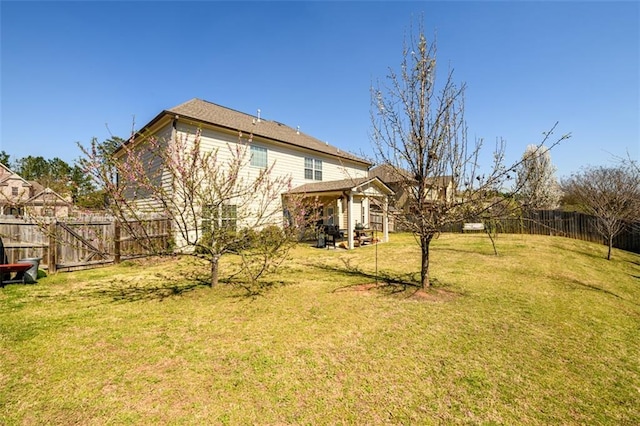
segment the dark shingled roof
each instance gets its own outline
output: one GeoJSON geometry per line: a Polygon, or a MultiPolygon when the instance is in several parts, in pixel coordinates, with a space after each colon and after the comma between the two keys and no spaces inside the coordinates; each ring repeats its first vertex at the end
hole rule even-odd
{"type": "MultiPolygon", "coordinates": [[[[405,181],[413,180],[410,175],[409,171],[395,167],[389,164],[384,163],[370,169],[368,174],[370,178],[377,177],[384,182],[388,184],[398,183],[405,181]]],[[[453,180],[453,176],[448,175],[436,178],[428,178],[427,182],[431,183],[435,182],[444,187],[448,186],[453,180]]]]}
{"type": "Polygon", "coordinates": [[[358,178],[329,181],[317,182],[305,184],[292,189],[288,193],[309,193],[331,191],[339,191],[351,189],[371,179],[372,178],[358,178]]]}
{"type": "Polygon", "coordinates": [[[301,193],[307,193],[305,194],[321,192],[344,191],[352,189],[366,183],[376,180],[382,184],[391,194],[393,191],[377,178],[363,177],[365,178],[350,178],[341,180],[318,182],[310,183],[299,186],[289,191],[290,194],[301,193]]]}
{"type": "Polygon", "coordinates": [[[386,183],[394,183],[409,179],[409,173],[404,170],[395,168],[389,164],[384,163],[380,165],[376,166],[369,170],[368,177],[377,177],[386,183]]]}
{"type": "Polygon", "coordinates": [[[370,162],[343,151],[338,148],[276,121],[267,120],[261,117],[259,121],[257,117],[199,99],[195,98],[184,103],[162,112],[177,115],[181,118],[187,118],[192,120],[225,128],[270,139],[291,145],[308,149],[333,156],[369,165],[370,162]]]}

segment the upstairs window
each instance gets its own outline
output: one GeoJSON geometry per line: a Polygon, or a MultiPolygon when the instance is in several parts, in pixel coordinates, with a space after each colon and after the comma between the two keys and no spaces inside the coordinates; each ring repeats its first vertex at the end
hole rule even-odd
{"type": "Polygon", "coordinates": [[[250,148],[251,160],[251,166],[262,168],[267,168],[267,149],[262,147],[252,145],[250,148]]]}
{"type": "Polygon", "coordinates": [[[19,195],[19,191],[18,187],[12,186],[14,187],[11,187],[12,192],[12,196],[17,196],[19,195]]]}
{"type": "Polygon", "coordinates": [[[305,166],[304,171],[305,175],[305,179],[322,181],[322,160],[315,159],[311,158],[304,158],[305,166]]]}

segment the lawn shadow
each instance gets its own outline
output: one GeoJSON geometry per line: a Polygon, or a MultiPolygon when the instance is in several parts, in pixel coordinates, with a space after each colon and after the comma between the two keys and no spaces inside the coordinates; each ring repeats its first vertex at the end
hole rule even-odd
{"type": "MultiPolygon", "coordinates": [[[[391,286],[401,287],[403,291],[411,287],[419,288],[419,280],[415,273],[398,274],[394,275],[384,271],[380,271],[376,274],[365,271],[356,266],[353,266],[346,260],[344,267],[334,266],[322,264],[308,264],[308,266],[330,272],[338,273],[345,276],[362,278],[367,283],[373,282],[391,286]]],[[[336,289],[348,288],[362,285],[362,283],[344,285],[336,289]]]]}
{"type": "Polygon", "coordinates": [[[225,278],[220,280],[220,283],[231,286],[242,290],[242,294],[235,294],[229,297],[240,299],[255,299],[261,296],[264,296],[267,291],[280,287],[286,286],[291,284],[283,280],[273,279],[266,279],[262,278],[255,282],[250,282],[234,279],[225,278]]]}
{"type": "Polygon", "coordinates": [[[486,248],[478,249],[474,250],[474,249],[459,248],[447,246],[445,247],[436,247],[432,249],[434,253],[437,252],[448,252],[459,253],[479,255],[484,255],[489,254],[494,256],[493,250],[490,246],[486,248]]]}
{"type": "MultiPolygon", "coordinates": [[[[630,260],[627,261],[627,262],[635,266],[640,267],[640,261],[630,260]]],[[[629,274],[631,277],[636,279],[640,279],[640,275],[629,274]]]]}
{"type": "MultiPolygon", "coordinates": [[[[89,296],[92,292],[95,296],[108,297],[114,302],[123,302],[148,301],[154,300],[161,301],[168,298],[182,296],[199,288],[212,288],[210,275],[205,275],[193,273],[178,280],[174,277],[156,274],[153,281],[141,284],[120,280],[111,282],[111,286],[96,288],[86,292],[89,296]]],[[[242,294],[237,294],[230,297],[245,298],[255,298],[262,295],[268,290],[280,286],[286,285],[285,281],[274,279],[262,279],[254,283],[247,283],[241,280],[228,277],[220,277],[217,285],[231,286],[243,290],[242,294]]]]}
{"type": "Polygon", "coordinates": [[[343,267],[320,264],[308,264],[308,266],[335,273],[351,277],[361,278],[363,282],[356,283],[340,286],[332,290],[333,294],[344,291],[376,291],[385,296],[390,296],[399,298],[414,299],[428,301],[446,301],[460,295],[459,293],[445,289],[443,284],[433,277],[431,280],[432,287],[425,291],[420,284],[420,278],[418,273],[393,274],[386,271],[378,271],[378,274],[365,271],[356,266],[351,265],[348,260],[343,260],[344,263],[343,267]]]}
{"type": "Polygon", "coordinates": [[[606,289],[589,284],[580,281],[576,279],[570,279],[566,281],[571,285],[584,288],[588,290],[602,293],[630,303],[637,306],[640,306],[639,304],[632,300],[627,299],[613,292],[606,289]]]}
{"type": "Polygon", "coordinates": [[[176,297],[184,295],[201,287],[210,286],[209,283],[198,278],[193,278],[178,282],[166,276],[166,279],[152,284],[147,283],[140,285],[122,280],[112,281],[110,285],[86,290],[84,296],[108,297],[112,302],[125,302],[148,301],[156,300],[161,301],[171,297],[176,297]]]}
{"type": "Polygon", "coordinates": [[[106,303],[121,303],[141,301],[162,301],[171,297],[178,297],[195,290],[200,287],[209,286],[201,281],[195,280],[186,280],[179,282],[172,282],[168,280],[162,283],[144,284],[119,279],[115,280],[88,285],[81,288],[67,289],[59,291],[35,294],[32,296],[38,299],[46,299],[67,300],[71,301],[80,299],[90,302],[89,306],[96,306],[106,303]]]}
{"type": "Polygon", "coordinates": [[[568,247],[560,243],[554,243],[549,246],[556,249],[560,252],[571,252],[597,261],[606,260],[606,245],[598,246],[598,249],[589,245],[580,245],[578,249],[578,247],[568,247]]]}

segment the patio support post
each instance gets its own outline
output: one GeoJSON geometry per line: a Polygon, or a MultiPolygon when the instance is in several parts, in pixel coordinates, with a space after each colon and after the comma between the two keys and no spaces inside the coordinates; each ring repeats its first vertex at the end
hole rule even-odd
{"type": "Polygon", "coordinates": [[[383,201],[383,240],[384,242],[388,242],[389,238],[388,229],[389,225],[388,216],[388,196],[384,196],[383,201]]]}
{"type": "Polygon", "coordinates": [[[348,195],[347,218],[347,225],[348,249],[354,249],[354,236],[353,213],[353,195],[350,191],[348,195]]]}
{"type": "Polygon", "coordinates": [[[363,217],[366,218],[367,223],[362,222],[369,228],[372,228],[371,217],[371,198],[367,195],[363,201],[363,217]]]}

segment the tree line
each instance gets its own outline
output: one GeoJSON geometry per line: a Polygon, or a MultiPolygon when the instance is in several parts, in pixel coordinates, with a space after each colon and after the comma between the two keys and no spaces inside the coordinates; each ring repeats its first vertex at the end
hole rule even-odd
{"type": "MultiPolygon", "coordinates": [[[[46,159],[41,156],[28,156],[20,158],[12,159],[10,154],[3,150],[0,153],[0,163],[7,167],[27,181],[35,181],[44,187],[49,188],[63,196],[70,196],[73,203],[78,207],[90,210],[104,210],[108,203],[108,196],[104,189],[87,173],[85,159],[79,158],[70,164],[60,158],[46,159]]],[[[104,154],[111,154],[125,141],[120,137],[112,137],[104,141],[95,143],[104,154]]]]}

